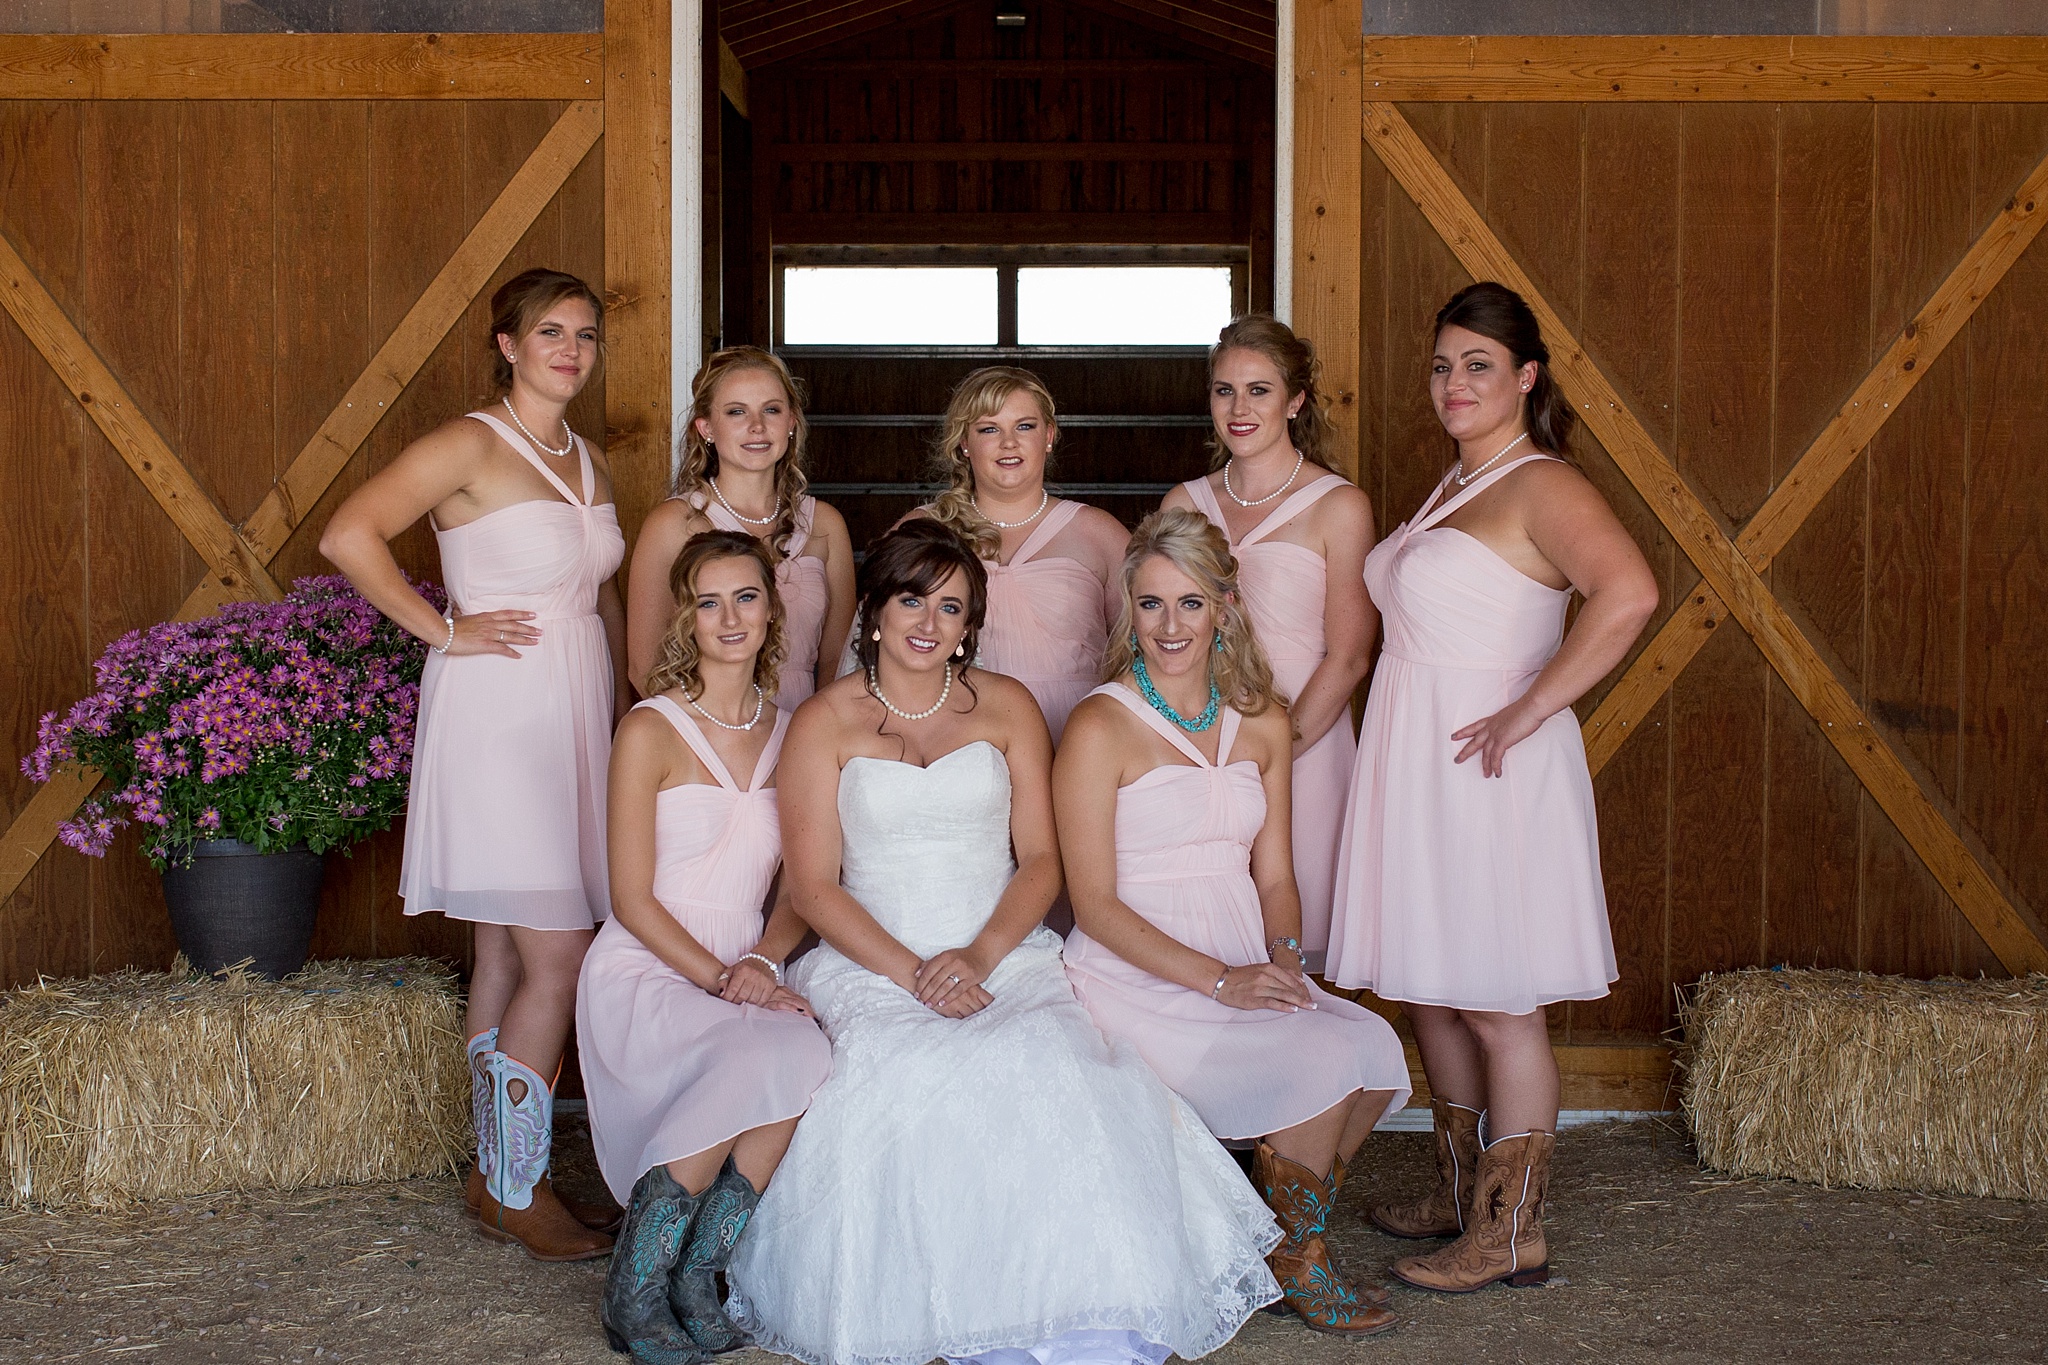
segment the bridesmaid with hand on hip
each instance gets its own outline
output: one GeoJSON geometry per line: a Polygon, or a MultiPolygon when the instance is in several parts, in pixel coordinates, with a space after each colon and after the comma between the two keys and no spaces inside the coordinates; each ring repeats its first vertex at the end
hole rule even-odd
{"type": "Polygon", "coordinates": [[[1350,713],[1350,697],[1365,675],[1378,622],[1360,576],[1375,534],[1371,503],[1363,492],[1329,468],[1335,435],[1319,386],[1321,369],[1310,344],[1269,315],[1249,315],[1228,323],[1209,353],[1209,402],[1214,432],[1212,473],[1170,491],[1162,506],[1196,510],[1222,529],[1240,566],[1244,604],[1294,722],[1293,863],[1301,904],[1303,954],[1310,971],[1322,970],[1329,934],[1337,848],[1355,749],[1350,713]]]}
{"type": "Polygon", "coordinates": [[[1070,711],[1096,684],[1119,592],[1115,582],[1129,532],[1106,511],[1049,494],[1044,477],[1058,434],[1053,398],[1041,380],[1027,370],[1000,366],[978,369],[964,378],[951,395],[938,452],[939,471],[950,487],[922,512],[959,533],[988,567],[987,622],[980,636],[979,667],[1016,678],[1032,693],[1057,746],[1070,711]]]}
{"type": "Polygon", "coordinates": [[[784,607],[786,654],[775,704],[788,713],[835,675],[852,621],[855,598],[854,556],[846,524],[836,509],[808,495],[803,456],[807,432],[800,386],[779,357],[753,346],[722,349],[706,360],[693,381],[691,418],[685,433],[681,464],[671,496],[648,515],[638,536],[628,581],[628,658],[636,686],[647,679],[678,607],[669,586],[670,567],[689,537],[713,529],[757,536],[775,556],[777,589],[784,607]]]}
{"type": "Polygon", "coordinates": [[[1658,586],[1641,553],[1597,490],[1564,459],[1575,416],[1548,371],[1548,353],[1533,313],[1513,290],[1487,281],[1463,289],[1438,312],[1430,396],[1458,457],[1416,517],[1397,528],[1367,558],[1364,577],[1387,628],[1368,703],[1343,844],[1328,979],[1404,1003],[1436,1102],[1437,1185],[1419,1200],[1372,1209],[1373,1222],[1399,1237],[1457,1236],[1452,1246],[1396,1263],[1394,1274],[1416,1287],[1462,1293],[1496,1282],[1540,1283],[1548,1274],[1542,1212],[1557,1120],[1559,1080],[1543,1007],[1552,1002],[1601,998],[1617,975],[1601,879],[1592,783],[1573,704],[1623,659],[1658,606],[1658,586]],[[1585,598],[1567,636],[1563,621],[1573,591],[1585,598]]]}
{"type": "Polygon", "coordinates": [[[625,551],[603,453],[570,430],[565,413],[601,358],[602,301],[586,283],[562,272],[530,269],[507,282],[492,298],[495,376],[503,398],[412,443],[335,510],[319,547],[378,609],[431,646],[423,677],[400,885],[408,916],[434,910],[476,924],[467,1024],[479,1158],[467,1195],[487,1236],[521,1243],[537,1260],[583,1260],[609,1251],[612,1211],[571,1211],[548,1182],[553,1087],[572,1022],[578,973],[594,927],[609,910],[604,843],[604,795],[613,724],[631,703],[624,672],[624,616],[614,577],[625,551]],[[450,606],[443,618],[406,582],[387,544],[424,515],[436,531],[450,606]]]}
{"type": "Polygon", "coordinates": [[[1387,1022],[1364,1007],[1317,989],[1302,973],[1299,901],[1291,872],[1291,723],[1240,603],[1235,563],[1219,529],[1192,510],[1168,508],[1139,524],[1119,577],[1125,597],[1106,669],[1114,676],[1076,708],[1054,769],[1055,814],[1078,926],[1066,941],[1065,963],[1076,994],[1108,1037],[1129,1043],[1220,1139],[1256,1139],[1255,1182],[1282,1224],[1285,1240],[1268,1258],[1289,1307],[1317,1331],[1357,1337],[1395,1326],[1384,1289],[1354,1290],[1332,1265],[1323,1235],[1348,1163],[1384,1112],[1406,1100],[1410,1087],[1402,1045],[1387,1022]]]}
{"type": "Polygon", "coordinates": [[[783,888],[764,927],[762,910],[782,853],[774,778],[790,714],[770,702],[782,653],[783,615],[768,547],[751,535],[715,530],[691,537],[674,563],[671,582],[682,603],[648,680],[652,692],[620,725],[610,772],[609,843],[614,915],[585,959],[576,1020],[594,1147],[607,1183],[627,1209],[600,1314],[611,1345],[643,1360],[690,1361],[743,1344],[721,1309],[715,1283],[815,1092],[831,1071],[830,1046],[801,997],[781,984],[781,963],[806,931],[783,888]]]}

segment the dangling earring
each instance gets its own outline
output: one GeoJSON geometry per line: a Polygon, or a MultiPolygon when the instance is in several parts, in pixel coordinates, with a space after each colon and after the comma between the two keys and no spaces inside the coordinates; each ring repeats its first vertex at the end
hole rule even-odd
{"type": "Polygon", "coordinates": [[[879,642],[882,637],[879,628],[875,628],[871,635],[872,642],[879,642]]]}
{"type": "Polygon", "coordinates": [[[1224,640],[1221,631],[1217,631],[1214,637],[1213,648],[1213,652],[1220,654],[1224,651],[1224,640]]]}
{"type": "Polygon", "coordinates": [[[1134,631],[1129,638],[1129,643],[1131,650],[1135,653],[1139,652],[1140,646],[1139,638],[1134,631]]]}
{"type": "Polygon", "coordinates": [[[956,648],[953,654],[955,658],[965,657],[964,642],[956,645],[956,648]]]}

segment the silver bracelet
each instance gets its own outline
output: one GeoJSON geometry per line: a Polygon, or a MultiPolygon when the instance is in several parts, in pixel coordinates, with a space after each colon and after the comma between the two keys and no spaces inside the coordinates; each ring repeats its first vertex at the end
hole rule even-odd
{"type": "Polygon", "coordinates": [[[452,608],[442,617],[447,625],[447,637],[444,643],[438,646],[431,646],[433,652],[445,655],[454,642],[455,636],[455,619],[452,608]]]}
{"type": "Polygon", "coordinates": [[[781,966],[762,955],[755,952],[749,952],[742,955],[735,963],[751,959],[759,963],[769,971],[777,984],[781,986],[783,978],[781,966]]]}
{"type": "Polygon", "coordinates": [[[1211,994],[1212,1000],[1217,1000],[1220,1004],[1220,992],[1226,982],[1229,968],[1227,966],[1223,973],[1219,975],[1215,984],[1212,988],[1211,994]]]}

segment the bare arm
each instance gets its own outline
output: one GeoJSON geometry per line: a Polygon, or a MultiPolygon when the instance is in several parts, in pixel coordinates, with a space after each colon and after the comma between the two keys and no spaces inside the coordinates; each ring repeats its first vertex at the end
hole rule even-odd
{"type": "MultiPolygon", "coordinates": [[[[1280,938],[1299,939],[1302,925],[1300,899],[1292,863],[1291,767],[1292,763],[1291,723],[1285,712],[1276,709],[1245,721],[1239,742],[1240,748],[1249,748],[1247,740],[1263,740],[1268,753],[1259,769],[1266,802],[1266,817],[1251,849],[1250,871],[1258,891],[1267,945],[1280,938]]],[[[1284,948],[1275,955],[1279,965],[1298,974],[1302,965],[1299,953],[1287,958],[1284,948]]]]}
{"type": "Polygon", "coordinates": [[[1366,673],[1380,620],[1363,583],[1363,562],[1375,539],[1370,501],[1362,494],[1340,489],[1326,495],[1320,506],[1328,509],[1323,520],[1323,548],[1326,575],[1324,619],[1325,655],[1289,708],[1300,738],[1294,743],[1297,757],[1339,723],[1350,724],[1350,699],[1366,673]]]}
{"type": "Polygon", "coordinates": [[[613,725],[617,727],[634,705],[635,689],[628,675],[626,615],[615,575],[600,586],[597,596],[598,614],[603,622],[613,675],[615,695],[613,725]]]}
{"type": "Polygon", "coordinates": [[[1088,523],[1091,546],[1097,561],[1096,567],[1103,584],[1104,618],[1109,628],[1113,629],[1123,609],[1122,561],[1128,550],[1131,532],[1112,515],[1103,510],[1090,507],[1083,515],[1088,523]]]}
{"type": "Polygon", "coordinates": [[[619,922],[668,966],[708,993],[719,994],[725,984],[725,966],[677,921],[653,895],[652,884],[656,862],[656,803],[661,784],[675,776],[673,749],[680,746],[664,721],[650,713],[628,715],[613,746],[608,779],[607,842],[612,909],[619,922]]]}
{"type": "Polygon", "coordinates": [[[1659,586],[1637,546],[1598,492],[1582,475],[1561,465],[1531,469],[1541,477],[1527,481],[1522,523],[1531,543],[1584,597],[1584,603],[1562,644],[1522,696],[1497,713],[1454,732],[1451,739],[1467,741],[1455,758],[1458,763],[1478,754],[1486,776],[1500,776],[1505,753],[1552,716],[1572,705],[1621,661],[1659,605],[1659,586]]]}
{"type": "Polygon", "coordinates": [[[843,519],[836,510],[821,502],[814,505],[814,534],[822,534],[825,540],[825,567],[827,583],[827,603],[815,671],[817,688],[822,688],[834,680],[852,626],[857,604],[856,578],[850,534],[843,519]]]}
{"type": "Polygon", "coordinates": [[[636,689],[644,689],[644,684],[659,655],[661,643],[673,621],[677,605],[669,586],[670,571],[697,517],[687,503],[674,499],[661,503],[645,518],[637,540],[628,576],[625,620],[626,668],[622,676],[636,689]]]}
{"type": "MultiPolygon", "coordinates": [[[[781,985],[773,972],[751,956],[743,956],[728,971],[722,995],[728,1001],[750,1003],[773,1009],[795,1010],[809,1014],[808,1004],[792,990],[781,985]]],[[[805,934],[807,927],[795,911],[790,889],[790,880],[786,875],[779,882],[774,902],[761,938],[752,951],[754,955],[777,964],[784,962],[805,934]]]]}

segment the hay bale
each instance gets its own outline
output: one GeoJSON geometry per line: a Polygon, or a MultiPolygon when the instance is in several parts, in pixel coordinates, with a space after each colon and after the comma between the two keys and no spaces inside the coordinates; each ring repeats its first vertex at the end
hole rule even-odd
{"type": "Polygon", "coordinates": [[[1757,969],[1705,976],[1679,1006],[1686,1047],[1683,1105],[1705,1166],[1732,1173],[1790,1178],[1819,1184],[2033,1199],[2048,1198],[2048,974],[2013,980],[1916,980],[1841,971],[1757,969]]]}
{"type": "Polygon", "coordinates": [[[469,1116],[458,991],[450,968],[422,958],[318,962],[278,982],[231,971],[212,977],[127,971],[83,980],[44,982],[0,995],[0,1160],[8,1207],[111,1206],[230,1190],[277,1189],[413,1177],[450,1171],[467,1157],[469,1116]]]}

